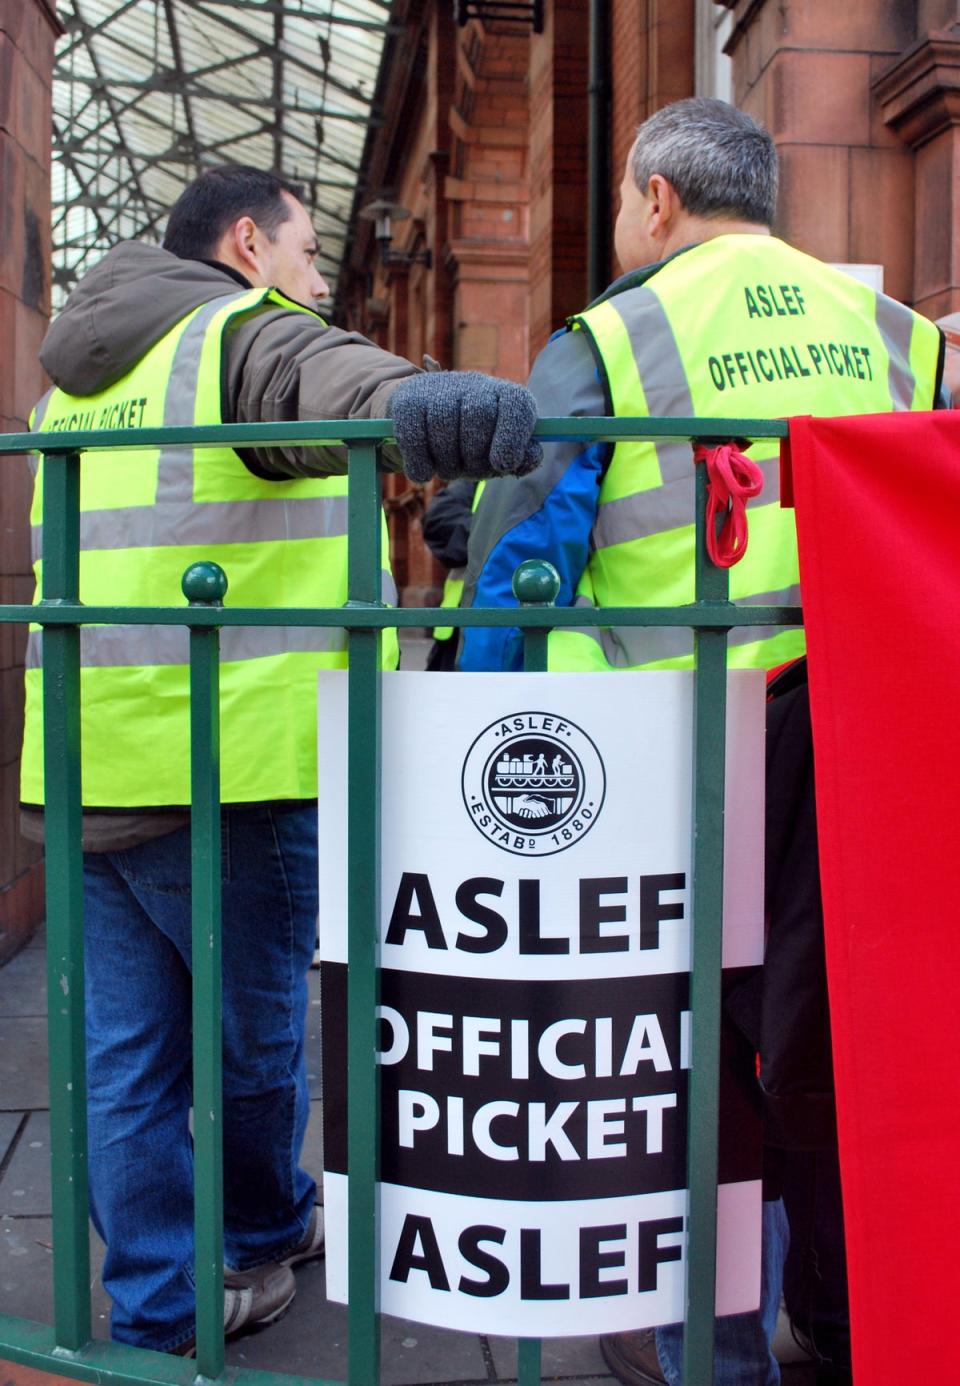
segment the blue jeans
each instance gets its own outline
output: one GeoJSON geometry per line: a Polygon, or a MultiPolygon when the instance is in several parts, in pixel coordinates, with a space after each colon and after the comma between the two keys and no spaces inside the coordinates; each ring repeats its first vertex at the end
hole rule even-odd
{"type": "MultiPolygon", "coordinates": [[[[120,1342],[169,1351],[194,1334],[193,1155],[188,1123],[191,1101],[191,963],[190,832],[185,828],[125,851],[84,854],[84,887],[91,1212],[106,1249],[102,1280],[112,1299],[111,1336],[120,1342]]],[[[315,1199],[315,1182],[298,1165],[309,1109],[304,1050],[308,969],[314,949],[318,901],[316,808],[223,810],[223,962],[224,1223],[226,1261],[236,1269],[247,1269],[276,1258],[303,1239],[315,1199]]]]}
{"type": "MultiPolygon", "coordinates": [[[[762,1203],[761,1298],[757,1312],[718,1317],[715,1321],[714,1342],[714,1386],[779,1386],[781,1379],[779,1366],[771,1351],[781,1297],[784,1265],[789,1244],[789,1231],[782,1199],[762,1203]]],[[[660,1327],[656,1332],[657,1352],[668,1386],[682,1386],[682,1362],[683,1330],[681,1324],[660,1327]]]]}

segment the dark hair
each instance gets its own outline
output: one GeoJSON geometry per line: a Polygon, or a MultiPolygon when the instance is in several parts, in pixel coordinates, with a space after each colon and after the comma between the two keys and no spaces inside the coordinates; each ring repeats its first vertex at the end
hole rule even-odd
{"type": "Polygon", "coordinates": [[[280,225],[290,217],[290,211],[282,196],[284,191],[302,202],[304,189],[299,185],[285,181],[273,174],[247,166],[223,165],[208,169],[184,189],[171,210],[162,247],[183,259],[211,259],[225,231],[242,216],[249,216],[273,241],[280,225]]]}
{"type": "Polygon", "coordinates": [[[645,193],[650,177],[657,172],[670,182],[687,212],[702,217],[732,215],[770,227],[775,217],[778,180],[777,154],[771,135],[750,116],[726,102],[711,98],[687,98],[668,105],[646,120],[639,128],[629,164],[638,188],[645,193]]]}

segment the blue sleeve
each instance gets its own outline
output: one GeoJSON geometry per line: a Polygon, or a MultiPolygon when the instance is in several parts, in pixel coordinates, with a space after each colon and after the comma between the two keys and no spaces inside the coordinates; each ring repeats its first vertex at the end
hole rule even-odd
{"type": "MultiPolygon", "coordinates": [[[[557,568],[561,582],[557,606],[573,605],[576,588],[587,561],[602,477],[610,451],[610,444],[564,441],[545,445],[543,464],[528,477],[488,483],[478,508],[470,541],[466,604],[476,607],[516,607],[511,583],[518,564],[528,558],[546,558],[557,568]]],[[[607,413],[595,362],[582,332],[564,332],[550,342],[536,362],[528,385],[537,399],[540,417],[587,416],[607,413]]],[[[518,628],[475,628],[465,628],[459,667],[468,671],[522,669],[522,637],[518,628]]]]}

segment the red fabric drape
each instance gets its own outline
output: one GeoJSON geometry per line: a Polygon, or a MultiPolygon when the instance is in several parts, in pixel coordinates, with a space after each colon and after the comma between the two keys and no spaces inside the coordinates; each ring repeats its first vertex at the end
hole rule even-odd
{"type": "Polygon", "coordinates": [[[784,451],[784,493],[795,501],[808,649],[824,908],[850,1288],[856,1386],[899,1386],[910,1380],[960,1381],[960,1343],[955,1324],[960,1287],[960,412],[794,420],[784,451]]]}

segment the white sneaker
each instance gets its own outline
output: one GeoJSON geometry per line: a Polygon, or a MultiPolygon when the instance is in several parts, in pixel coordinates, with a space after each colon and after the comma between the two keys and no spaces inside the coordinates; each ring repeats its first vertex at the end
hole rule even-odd
{"type": "MultiPolygon", "coordinates": [[[[287,1311],[296,1293],[296,1283],[291,1270],[284,1264],[273,1262],[242,1272],[229,1270],[224,1272],[224,1337],[230,1337],[275,1322],[287,1311]]],[[[171,1350],[176,1355],[191,1358],[196,1355],[196,1337],[171,1350]]]]}

